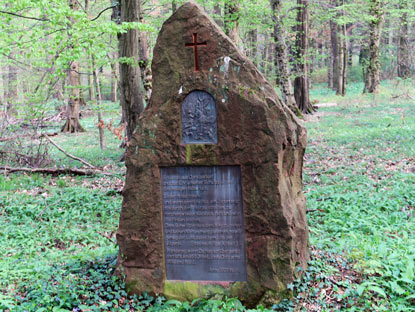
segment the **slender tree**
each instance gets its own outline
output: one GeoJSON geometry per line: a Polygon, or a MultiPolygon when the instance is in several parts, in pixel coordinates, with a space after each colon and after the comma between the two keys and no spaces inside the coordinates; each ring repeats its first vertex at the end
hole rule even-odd
{"type": "MultiPolygon", "coordinates": [[[[70,62],[68,72],[69,92],[69,96],[67,106],[67,118],[65,123],[61,130],[63,132],[75,133],[76,132],[85,132],[79,121],[80,113],[80,104],[81,100],[80,87],[79,63],[76,59],[70,62]]],[[[74,11],[77,11],[79,7],[79,2],[76,0],[68,0],[69,7],[74,11]]],[[[73,15],[69,19],[71,27],[75,22],[73,15]]],[[[70,47],[73,48],[75,43],[72,42],[70,47]]],[[[72,39],[71,35],[68,36],[72,39]]]]}
{"type": "MultiPolygon", "coordinates": [[[[16,112],[15,106],[17,98],[17,69],[13,64],[12,62],[9,62],[8,69],[8,76],[7,81],[8,85],[7,90],[8,90],[7,99],[7,110],[8,114],[15,114],[16,112]]],[[[11,53],[11,57],[13,58],[13,56],[11,53]]]]}
{"type": "Polygon", "coordinates": [[[2,75],[2,79],[3,95],[3,100],[5,104],[7,103],[8,91],[7,87],[8,81],[8,73],[5,71],[3,71],[2,75]]]}
{"type": "MultiPolygon", "coordinates": [[[[119,35],[119,58],[127,58],[134,61],[125,61],[120,63],[120,102],[122,107],[126,129],[127,140],[131,139],[132,135],[138,124],[138,119],[144,108],[144,98],[142,88],[141,72],[139,64],[139,39],[140,31],[137,29],[129,29],[129,30],[119,35]]],[[[139,22],[141,11],[140,13],[141,7],[138,0],[120,0],[120,19],[121,23],[126,22],[139,22]]]]}
{"type": "Polygon", "coordinates": [[[240,9],[240,5],[239,0],[225,0],[224,12],[224,21],[225,31],[228,36],[237,44],[238,44],[239,40],[239,31],[240,9]]]}
{"type": "Polygon", "coordinates": [[[330,48],[331,56],[330,58],[331,62],[329,66],[331,67],[331,81],[329,81],[329,86],[335,90],[337,90],[338,86],[339,70],[339,62],[338,37],[338,33],[337,35],[338,29],[336,19],[338,18],[337,9],[337,0],[331,0],[330,2],[331,8],[334,10],[333,15],[330,19],[329,23],[330,31],[330,48]]]}
{"type": "MultiPolygon", "coordinates": [[[[144,31],[140,31],[138,36],[139,44],[139,63],[141,75],[141,79],[145,94],[144,99],[147,102],[149,99],[151,94],[152,86],[151,70],[150,65],[149,46],[147,33],[144,31]]],[[[142,23],[144,22],[143,0],[136,0],[139,12],[139,22],[142,23]]]]}
{"type": "Polygon", "coordinates": [[[366,76],[365,87],[364,91],[371,93],[378,93],[380,88],[380,62],[379,58],[380,50],[379,52],[380,44],[381,34],[384,18],[384,12],[382,6],[382,0],[369,0],[369,13],[370,17],[369,24],[369,56],[366,76]]]}
{"type": "Polygon", "coordinates": [[[400,20],[399,41],[397,58],[398,70],[397,68],[398,77],[405,79],[409,77],[410,73],[410,69],[409,38],[408,13],[408,0],[400,0],[399,8],[400,12],[400,20]]]}
{"type": "Polygon", "coordinates": [[[308,45],[308,0],[297,0],[297,27],[296,31],[295,54],[297,65],[297,70],[296,77],[294,81],[294,95],[297,106],[302,113],[313,113],[313,108],[310,102],[309,95],[308,70],[307,59],[308,45]]]}
{"type": "MultiPolygon", "coordinates": [[[[348,60],[347,53],[347,34],[346,23],[343,21],[337,24],[337,33],[338,37],[337,41],[338,47],[337,46],[338,54],[338,67],[337,74],[338,74],[336,90],[337,95],[345,96],[346,92],[347,67],[347,58],[348,60]]],[[[342,9],[340,13],[343,18],[345,16],[344,7],[344,0],[341,1],[342,9]]]]}
{"type": "Polygon", "coordinates": [[[258,32],[256,28],[254,29],[250,29],[247,34],[246,39],[246,53],[253,63],[257,65],[257,56],[258,36],[258,32]]]}
{"type": "Polygon", "coordinates": [[[105,150],[104,131],[104,122],[102,118],[102,114],[101,110],[102,104],[102,100],[101,85],[99,77],[99,71],[95,64],[94,58],[92,58],[93,77],[95,89],[96,90],[97,108],[98,106],[97,115],[98,122],[99,138],[100,146],[101,150],[105,150]]]}
{"type": "Polygon", "coordinates": [[[219,2],[216,2],[213,8],[214,18],[215,21],[219,26],[223,28],[224,26],[224,19],[223,21],[221,6],[219,2]]]}
{"type": "Polygon", "coordinates": [[[270,0],[271,7],[273,14],[273,26],[274,24],[273,34],[275,45],[275,65],[278,73],[278,77],[277,82],[279,85],[282,93],[282,97],[284,102],[292,111],[297,112],[298,110],[296,105],[292,83],[287,50],[286,40],[286,36],[285,31],[283,27],[283,21],[281,15],[282,4],[282,0],[270,0]]]}
{"type": "Polygon", "coordinates": [[[118,75],[119,77],[118,70],[117,62],[116,64],[115,61],[116,60],[118,56],[116,51],[115,50],[112,54],[111,67],[111,101],[113,102],[117,102],[118,100],[118,75]]]}

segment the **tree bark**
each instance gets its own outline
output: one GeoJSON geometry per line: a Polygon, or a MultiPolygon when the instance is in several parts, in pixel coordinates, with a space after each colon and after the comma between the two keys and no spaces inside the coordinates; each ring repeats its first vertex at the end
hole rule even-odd
{"type": "MultiPolygon", "coordinates": [[[[111,101],[113,102],[117,102],[118,98],[118,62],[117,64],[118,52],[116,51],[112,51],[109,56],[111,61],[110,63],[111,71],[111,101]]],[[[110,43],[112,47],[113,38],[114,37],[110,36],[110,43]]]]}
{"type": "MultiPolygon", "coordinates": [[[[337,24],[332,18],[329,23],[330,27],[331,51],[331,55],[332,77],[333,80],[331,86],[334,90],[336,90],[338,86],[338,82],[339,72],[338,68],[339,62],[338,47],[337,24]]],[[[337,2],[336,0],[332,0],[331,3],[333,7],[337,7],[337,2]]]]}
{"type": "Polygon", "coordinates": [[[80,99],[79,84],[80,86],[79,73],[79,62],[72,62],[68,71],[68,80],[70,88],[69,89],[69,97],[67,107],[67,117],[65,125],[62,127],[61,131],[64,132],[74,133],[79,132],[85,132],[85,129],[81,125],[79,121],[80,99]]]}
{"type": "Polygon", "coordinates": [[[274,59],[275,51],[275,46],[273,41],[271,40],[270,40],[267,45],[266,54],[266,65],[264,73],[266,77],[268,77],[272,74],[273,70],[273,64],[275,63],[274,59]]]}
{"type": "Polygon", "coordinates": [[[94,86],[95,84],[96,95],[98,107],[97,117],[98,117],[99,140],[101,150],[105,150],[104,133],[104,123],[102,119],[101,106],[102,108],[102,102],[101,87],[99,77],[99,72],[97,68],[95,68],[95,64],[94,60],[92,60],[93,68],[94,86]]]}
{"type": "Polygon", "coordinates": [[[113,63],[111,63],[111,101],[113,102],[117,102],[118,100],[118,68],[117,64],[113,63]]]}
{"type": "MultiPolygon", "coordinates": [[[[337,89],[336,91],[337,95],[345,96],[346,92],[347,67],[347,59],[348,61],[347,52],[347,37],[346,24],[344,23],[338,25],[338,30],[337,32],[339,35],[337,42],[338,42],[338,74],[337,89]]],[[[344,11],[342,11],[342,15],[345,15],[344,11]]],[[[344,6],[344,0],[343,3],[344,6]]]]}
{"type": "Polygon", "coordinates": [[[240,8],[239,1],[241,0],[225,0],[225,4],[224,9],[225,12],[224,17],[225,33],[231,38],[234,43],[238,45],[239,39],[239,27],[240,11],[239,13],[240,8]]]}
{"type": "Polygon", "coordinates": [[[363,45],[362,47],[361,45],[359,56],[359,64],[361,65],[362,69],[362,79],[364,83],[364,88],[363,93],[365,93],[367,92],[367,88],[366,90],[368,84],[367,82],[368,76],[368,72],[369,54],[369,50],[367,45],[363,45]]]}
{"type": "MultiPolygon", "coordinates": [[[[146,32],[140,32],[138,37],[139,41],[139,62],[141,73],[141,79],[145,94],[144,101],[147,102],[149,101],[151,95],[152,85],[152,77],[149,59],[150,59],[149,52],[149,48],[148,37],[146,32]]],[[[144,12],[142,8],[142,0],[136,0],[137,2],[139,13],[139,22],[144,23],[144,12]]]]}
{"type": "MultiPolygon", "coordinates": [[[[93,77],[94,69],[94,65],[92,64],[90,64],[90,72],[93,74],[88,75],[88,89],[89,93],[90,101],[95,102],[96,100],[96,94],[94,80],[94,75],[93,77]]],[[[90,56],[92,59],[93,57],[92,55],[92,57],[90,56]]]]}
{"type": "Polygon", "coordinates": [[[284,102],[294,113],[298,114],[298,110],[296,105],[292,83],[290,70],[288,56],[286,41],[286,35],[282,23],[281,13],[282,5],[282,0],[270,0],[271,7],[273,14],[273,22],[274,26],[273,30],[273,34],[275,45],[275,66],[277,70],[277,84],[279,84],[281,90],[282,96],[284,102]]]}
{"type": "Polygon", "coordinates": [[[352,24],[348,24],[350,25],[347,25],[347,29],[350,29],[348,33],[349,35],[348,55],[348,58],[347,65],[351,67],[353,66],[353,55],[355,39],[353,37],[353,30],[354,26],[352,24]]]}
{"type": "Polygon", "coordinates": [[[333,74],[334,76],[333,70],[334,66],[333,61],[334,63],[331,47],[331,42],[330,44],[330,48],[326,49],[328,50],[328,54],[327,73],[327,78],[328,88],[333,89],[334,87],[334,83],[333,74]]]}
{"type": "Polygon", "coordinates": [[[5,105],[7,104],[8,90],[7,85],[8,87],[8,75],[7,71],[3,71],[2,76],[3,94],[3,101],[5,104],[5,105]]]}
{"type": "Polygon", "coordinates": [[[310,102],[309,95],[308,70],[307,62],[308,42],[308,0],[297,0],[297,27],[296,31],[295,54],[297,65],[297,70],[296,77],[294,81],[294,95],[297,106],[302,113],[313,113],[313,108],[310,102]]]}
{"type": "Polygon", "coordinates": [[[369,57],[366,77],[365,86],[365,90],[369,93],[378,93],[380,89],[380,69],[379,50],[383,20],[384,13],[382,7],[381,0],[370,0],[369,9],[369,13],[372,17],[369,23],[369,57]]]}
{"type": "Polygon", "coordinates": [[[224,22],[222,17],[221,6],[219,3],[216,3],[214,6],[213,11],[214,15],[214,19],[217,24],[222,28],[224,27],[224,22]]]}
{"type": "MultiPolygon", "coordinates": [[[[7,101],[7,110],[8,114],[15,114],[16,112],[15,106],[17,98],[17,68],[10,63],[9,62],[8,71],[8,77],[7,81],[8,85],[7,90],[8,88],[7,101]]],[[[12,53],[10,57],[13,57],[12,53]]]]}
{"type": "MultiPolygon", "coordinates": [[[[79,121],[79,108],[81,100],[80,89],[79,90],[80,83],[79,66],[79,62],[74,61],[69,64],[68,77],[69,87],[69,97],[67,107],[67,117],[65,125],[62,127],[61,131],[64,132],[74,133],[79,132],[84,132],[85,130],[81,125],[79,121]]],[[[72,10],[77,11],[79,3],[75,0],[68,0],[69,6],[72,10]]],[[[75,22],[72,17],[70,21],[73,26],[75,22]]]]}
{"type": "Polygon", "coordinates": [[[254,64],[257,65],[257,54],[258,38],[258,34],[257,29],[251,29],[253,30],[249,30],[247,36],[247,55],[254,64]]]}
{"type": "Polygon", "coordinates": [[[397,71],[400,78],[405,79],[409,78],[410,72],[410,67],[409,46],[409,42],[408,37],[409,39],[408,15],[407,11],[408,9],[408,0],[401,0],[400,5],[400,12],[401,10],[400,19],[399,44],[398,49],[398,54],[397,59],[398,67],[397,71]]]}
{"type": "MultiPolygon", "coordinates": [[[[140,66],[138,65],[139,59],[139,38],[140,32],[136,29],[132,29],[119,35],[119,58],[131,58],[134,60],[134,64],[123,62],[120,65],[120,102],[122,107],[125,120],[127,141],[130,140],[138,124],[138,120],[140,115],[144,109],[144,100],[143,96],[141,74],[140,66]]],[[[132,0],[120,0],[120,22],[139,22],[140,18],[140,10],[141,8],[138,1],[132,0]]]]}
{"type": "MultiPolygon", "coordinates": [[[[339,50],[338,57],[338,68],[337,72],[338,76],[337,79],[337,83],[336,94],[344,96],[344,78],[345,66],[344,61],[345,57],[344,44],[344,39],[342,38],[338,38],[338,52],[339,50]]],[[[344,27],[340,24],[337,28],[341,29],[344,27]]]]}

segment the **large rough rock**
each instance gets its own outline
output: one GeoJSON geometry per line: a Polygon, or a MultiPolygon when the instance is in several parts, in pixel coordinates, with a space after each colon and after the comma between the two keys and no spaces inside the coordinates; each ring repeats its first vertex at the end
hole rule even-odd
{"type": "Polygon", "coordinates": [[[288,295],[287,285],[294,280],[297,266],[305,267],[308,259],[308,231],[302,181],[303,156],[306,144],[306,131],[294,114],[283,104],[271,86],[248,59],[196,3],[185,3],[163,25],[156,44],[152,66],[153,78],[153,91],[149,105],[141,116],[140,123],[129,145],[126,159],[127,171],[126,185],[123,192],[124,198],[117,237],[119,248],[119,267],[125,274],[129,291],[134,293],[147,292],[184,300],[217,295],[238,296],[246,305],[251,306],[288,295]],[[240,165],[242,174],[242,189],[245,224],[247,282],[212,282],[206,283],[171,281],[166,280],[163,245],[162,200],[160,166],[190,166],[194,165],[240,165]],[[181,106],[186,96],[193,90],[205,90],[215,97],[217,108],[218,144],[181,145],[181,106]],[[194,50],[184,46],[191,41],[193,33],[198,33],[197,41],[208,43],[199,49],[200,71],[195,71],[194,50]]]}

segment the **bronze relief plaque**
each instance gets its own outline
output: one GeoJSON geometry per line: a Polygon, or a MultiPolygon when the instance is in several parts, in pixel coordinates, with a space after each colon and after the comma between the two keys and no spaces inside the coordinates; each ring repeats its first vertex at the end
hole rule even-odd
{"type": "Polygon", "coordinates": [[[216,102],[212,95],[204,91],[196,90],[187,95],[182,105],[182,144],[217,144],[217,121],[216,102]]]}
{"type": "Polygon", "coordinates": [[[239,166],[208,166],[204,167],[174,167],[162,168],[163,219],[166,272],[168,280],[211,281],[246,281],[245,241],[241,183],[241,171],[239,166]]]}

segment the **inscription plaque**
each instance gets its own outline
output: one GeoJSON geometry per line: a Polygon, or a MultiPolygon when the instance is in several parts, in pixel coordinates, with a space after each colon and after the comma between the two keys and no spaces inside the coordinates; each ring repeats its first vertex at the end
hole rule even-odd
{"type": "Polygon", "coordinates": [[[215,100],[212,95],[204,91],[196,90],[198,91],[193,91],[187,95],[182,105],[182,143],[187,144],[217,144],[217,126],[216,105],[215,100]]]}
{"type": "Polygon", "coordinates": [[[166,271],[168,280],[219,281],[246,281],[246,271],[244,223],[242,206],[241,173],[239,166],[211,166],[209,167],[176,167],[162,168],[163,219],[166,271]]]}

